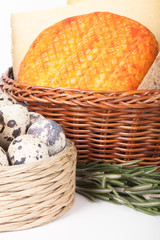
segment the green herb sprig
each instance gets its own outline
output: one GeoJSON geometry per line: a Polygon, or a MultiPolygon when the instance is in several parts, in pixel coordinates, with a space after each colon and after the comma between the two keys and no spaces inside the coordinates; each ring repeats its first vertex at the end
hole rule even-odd
{"type": "Polygon", "coordinates": [[[90,163],[84,162],[77,163],[76,178],[76,191],[94,201],[97,199],[101,199],[107,201],[118,204],[122,204],[147,214],[154,215],[160,215],[160,173],[155,165],[144,166],[136,165],[138,163],[143,160],[136,160],[125,163],[119,164],[112,164],[112,161],[108,162],[103,162],[99,161],[90,163]]]}

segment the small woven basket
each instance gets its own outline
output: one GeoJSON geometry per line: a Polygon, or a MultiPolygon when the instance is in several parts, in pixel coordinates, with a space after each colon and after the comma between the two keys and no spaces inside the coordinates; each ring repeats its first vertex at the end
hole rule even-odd
{"type": "Polygon", "coordinates": [[[0,172],[0,232],[22,230],[42,225],[50,222],[57,218],[66,212],[73,204],[75,196],[75,180],[76,158],[76,150],[73,143],[68,140],[65,149],[56,155],[45,161],[39,161],[35,163],[13,166],[1,167],[0,172]]]}
{"type": "Polygon", "coordinates": [[[8,93],[18,100],[27,102],[30,110],[38,112],[45,116],[45,117],[56,121],[61,124],[66,134],[67,138],[74,142],[78,152],[78,161],[95,161],[100,160],[107,161],[112,160],[116,163],[119,163],[139,159],[144,159],[140,164],[146,165],[153,164],[160,165],[160,90],[141,91],[117,92],[87,91],[60,88],[56,89],[43,87],[31,86],[19,83],[13,79],[12,67],[6,73],[2,75],[0,84],[1,90],[8,93]]]}

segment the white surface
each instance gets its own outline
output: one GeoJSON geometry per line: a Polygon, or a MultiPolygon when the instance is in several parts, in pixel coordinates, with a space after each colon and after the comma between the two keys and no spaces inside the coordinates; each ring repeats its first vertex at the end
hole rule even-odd
{"type": "MultiPolygon", "coordinates": [[[[75,202],[73,207],[68,212],[58,219],[49,224],[31,229],[23,231],[4,233],[0,233],[0,240],[29,240],[39,240],[43,239],[48,240],[52,239],[59,240],[98,240],[102,239],[115,240],[160,240],[160,216],[149,216],[139,212],[137,212],[127,207],[115,205],[102,201],[98,201],[95,203],[91,202],[87,199],[78,194],[76,194],[75,202]]],[[[4,72],[8,67],[12,65],[11,55],[10,18],[10,13],[13,12],[28,10],[33,10],[63,5],[67,2],[63,0],[29,0],[25,1],[19,0],[6,0],[1,3],[0,26],[0,73],[4,72]]]]}
{"type": "Polygon", "coordinates": [[[56,220],[48,224],[38,227],[27,230],[20,231],[7,233],[0,233],[0,240],[23,240],[33,240],[54,240],[98,240],[141,240],[160,240],[160,217],[150,216],[144,214],[136,211],[124,206],[115,205],[103,201],[91,202],[83,196],[76,194],[75,202],[72,208],[66,213],[62,216],[56,220]]]}

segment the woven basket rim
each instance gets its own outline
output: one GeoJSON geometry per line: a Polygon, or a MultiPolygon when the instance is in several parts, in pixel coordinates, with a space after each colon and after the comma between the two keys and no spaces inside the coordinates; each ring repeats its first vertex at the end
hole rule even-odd
{"type": "Polygon", "coordinates": [[[11,66],[5,73],[1,75],[0,82],[0,87],[5,91],[11,94],[16,100],[32,102],[38,102],[56,104],[62,105],[63,104],[74,107],[80,106],[81,107],[96,107],[104,109],[105,108],[118,108],[116,109],[123,108],[150,108],[160,106],[160,89],[146,90],[122,91],[111,92],[105,91],[84,90],[76,89],[54,88],[38,86],[23,84],[19,83],[14,79],[13,74],[13,69],[11,66]]]}
{"type": "Polygon", "coordinates": [[[34,163],[20,165],[2,168],[0,172],[1,188],[0,196],[1,200],[0,217],[0,232],[22,230],[39,226],[46,224],[58,218],[72,207],[75,197],[75,184],[76,162],[77,152],[73,142],[67,140],[67,146],[61,152],[45,161],[38,161],[34,163]]]}
{"type": "MultiPolygon", "coordinates": [[[[41,160],[36,162],[29,163],[16,165],[2,166],[0,167],[1,171],[0,170],[0,175],[7,172],[11,172],[11,174],[14,170],[15,172],[17,171],[21,172],[22,171],[26,171],[30,169],[31,167],[34,168],[39,166],[40,165],[45,167],[46,164],[49,164],[53,162],[56,164],[58,163],[61,156],[65,156],[65,155],[68,151],[70,148],[74,147],[74,143],[68,139],[67,140],[66,145],[64,149],[55,155],[52,156],[45,160],[41,160]]],[[[76,152],[76,147],[75,150],[76,152]]]]}

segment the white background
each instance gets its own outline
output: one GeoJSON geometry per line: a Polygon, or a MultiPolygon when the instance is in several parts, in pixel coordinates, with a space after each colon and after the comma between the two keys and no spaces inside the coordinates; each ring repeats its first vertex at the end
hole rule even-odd
{"type": "MultiPolygon", "coordinates": [[[[137,212],[127,207],[123,206],[114,205],[110,203],[99,201],[95,203],[91,202],[87,199],[77,194],[76,195],[75,202],[73,207],[68,212],[58,219],[46,225],[23,231],[4,233],[0,233],[0,240],[25,240],[29,239],[38,240],[44,239],[47,240],[51,239],[60,240],[64,239],[67,240],[98,240],[102,239],[115,240],[160,240],[160,216],[149,216],[139,212],[137,212]]],[[[34,10],[51,8],[55,6],[66,5],[66,0],[28,0],[24,1],[20,0],[5,0],[1,2],[0,25],[0,73],[6,71],[8,67],[12,65],[11,52],[11,38],[10,19],[10,15],[12,12],[34,10]]]]}
{"type": "Polygon", "coordinates": [[[46,9],[51,8],[58,6],[62,6],[66,5],[66,0],[24,0],[26,1],[20,0],[1,0],[0,3],[0,74],[6,71],[8,67],[12,66],[11,49],[11,36],[10,17],[11,13],[18,12],[46,9]]]}

